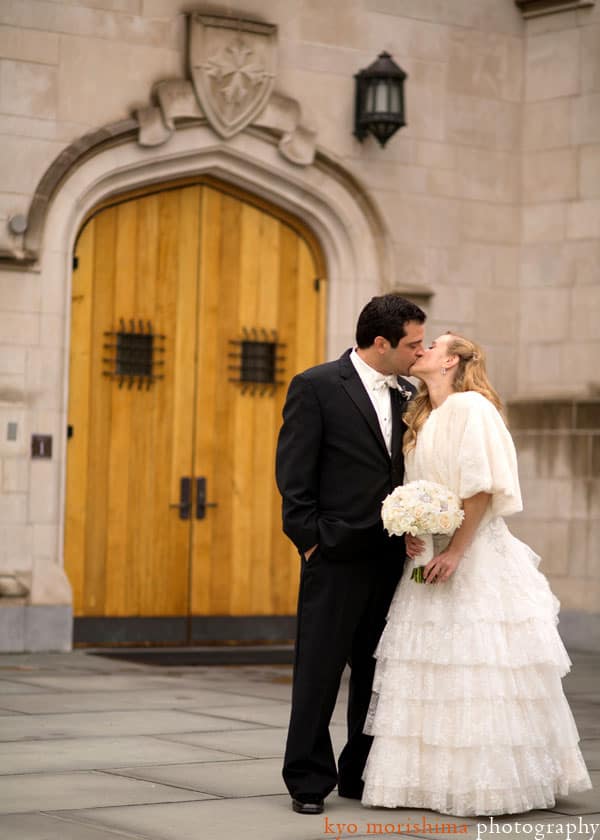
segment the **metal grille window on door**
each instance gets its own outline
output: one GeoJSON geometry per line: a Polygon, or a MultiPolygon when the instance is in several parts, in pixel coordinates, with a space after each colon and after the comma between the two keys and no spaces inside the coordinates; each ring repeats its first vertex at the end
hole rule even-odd
{"type": "Polygon", "coordinates": [[[165,336],[154,332],[151,322],[144,323],[140,318],[137,323],[134,319],[130,319],[130,329],[128,330],[124,319],[120,319],[120,329],[116,331],[106,331],[104,335],[113,339],[115,343],[104,343],[103,348],[112,352],[109,357],[103,358],[103,363],[108,367],[102,374],[113,380],[118,380],[119,388],[127,381],[129,389],[137,382],[139,389],[149,389],[156,380],[163,379],[164,375],[155,372],[156,368],[164,366],[164,360],[155,357],[165,352],[163,344],[165,336]]]}
{"type": "Polygon", "coordinates": [[[278,375],[284,373],[284,367],[277,367],[280,363],[285,361],[285,355],[278,355],[278,351],[286,346],[278,341],[277,331],[253,328],[249,329],[243,327],[242,338],[238,340],[230,340],[230,344],[237,348],[236,352],[230,352],[229,357],[236,360],[234,364],[229,365],[229,370],[237,373],[237,378],[230,377],[230,381],[241,385],[242,394],[249,390],[252,395],[258,393],[261,397],[268,392],[274,394],[277,387],[285,383],[277,379],[278,375]]]}

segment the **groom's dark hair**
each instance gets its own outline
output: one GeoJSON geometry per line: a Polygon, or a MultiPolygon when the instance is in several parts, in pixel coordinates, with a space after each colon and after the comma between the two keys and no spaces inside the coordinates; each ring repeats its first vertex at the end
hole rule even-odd
{"type": "Polygon", "coordinates": [[[420,307],[395,292],[373,297],[365,306],[359,316],[356,329],[356,343],[359,348],[364,349],[371,346],[378,335],[387,339],[393,348],[397,346],[399,341],[405,336],[405,324],[411,320],[422,324],[426,319],[426,315],[420,307]]]}

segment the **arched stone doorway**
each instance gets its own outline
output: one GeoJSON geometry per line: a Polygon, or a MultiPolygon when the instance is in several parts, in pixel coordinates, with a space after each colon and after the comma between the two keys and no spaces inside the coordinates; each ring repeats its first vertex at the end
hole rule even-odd
{"type": "Polygon", "coordinates": [[[267,133],[252,128],[226,142],[216,141],[213,131],[206,125],[185,125],[176,131],[169,143],[151,150],[139,147],[128,125],[122,132],[110,132],[111,142],[104,140],[69,167],[69,154],[62,156],[60,172],[49,171],[47,180],[55,183],[49,197],[40,194],[33,200],[48,204],[35,225],[37,265],[42,275],[43,293],[57,297],[60,289],[65,330],[63,381],[64,400],[57,420],[55,458],[59,502],[57,563],[36,570],[37,575],[57,582],[50,587],[56,589],[65,563],[64,525],[66,517],[67,443],[64,431],[68,424],[71,304],[73,289],[73,250],[81,227],[93,208],[124,193],[177,179],[208,176],[264,200],[302,222],[318,242],[327,269],[327,314],[323,330],[325,359],[335,357],[352,342],[355,317],[364,301],[387,286],[392,275],[392,249],[385,225],[367,193],[353,175],[320,150],[311,165],[301,167],[287,161],[278,153],[276,141],[267,133]]]}

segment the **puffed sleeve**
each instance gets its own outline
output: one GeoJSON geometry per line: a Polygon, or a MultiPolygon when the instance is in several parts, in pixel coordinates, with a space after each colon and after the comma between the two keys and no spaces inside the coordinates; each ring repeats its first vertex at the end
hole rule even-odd
{"type": "Polygon", "coordinates": [[[452,395],[452,408],[456,447],[456,484],[460,498],[468,498],[480,492],[492,494],[491,511],[492,516],[506,516],[522,511],[522,501],[518,477],[517,458],[514,443],[501,415],[492,403],[479,393],[470,391],[452,395]]]}

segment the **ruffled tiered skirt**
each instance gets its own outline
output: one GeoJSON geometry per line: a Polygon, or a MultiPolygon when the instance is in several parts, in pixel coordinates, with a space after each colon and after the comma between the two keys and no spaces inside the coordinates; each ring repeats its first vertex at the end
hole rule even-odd
{"type": "Polygon", "coordinates": [[[539,559],[528,547],[511,535],[502,519],[495,519],[480,528],[468,552],[449,581],[439,585],[419,584],[409,579],[415,562],[408,562],[389,611],[386,627],[376,650],[377,666],[365,732],[375,737],[364,772],[363,805],[424,808],[459,816],[506,814],[553,807],[556,797],[592,787],[578,744],[578,732],[560,682],[571,664],[556,628],[559,604],[537,566],[539,559]]]}

